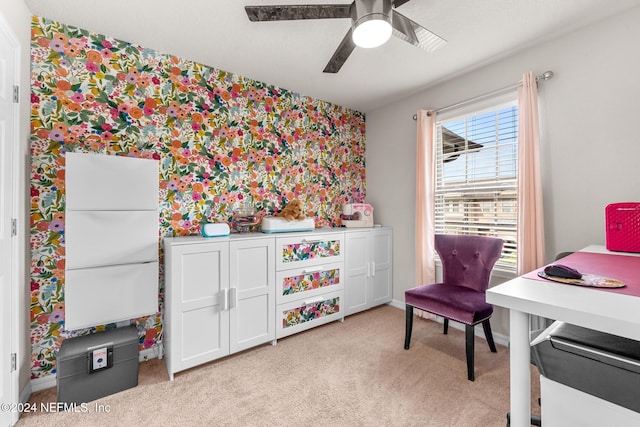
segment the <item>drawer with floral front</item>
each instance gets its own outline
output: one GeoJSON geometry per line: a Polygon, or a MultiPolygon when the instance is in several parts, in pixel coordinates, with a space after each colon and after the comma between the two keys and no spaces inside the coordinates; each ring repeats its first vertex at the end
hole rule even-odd
{"type": "Polygon", "coordinates": [[[276,270],[281,270],[299,268],[336,262],[340,262],[344,260],[344,232],[330,232],[319,234],[313,233],[300,236],[288,237],[280,237],[276,238],[276,270]]]}
{"type": "Polygon", "coordinates": [[[326,293],[344,289],[344,263],[338,262],[280,271],[276,272],[276,304],[280,304],[292,301],[311,298],[326,293]]]}
{"type": "Polygon", "coordinates": [[[276,308],[276,338],[281,338],[299,332],[330,322],[344,318],[343,302],[344,298],[344,290],[329,292],[312,297],[277,305],[276,308]]]}

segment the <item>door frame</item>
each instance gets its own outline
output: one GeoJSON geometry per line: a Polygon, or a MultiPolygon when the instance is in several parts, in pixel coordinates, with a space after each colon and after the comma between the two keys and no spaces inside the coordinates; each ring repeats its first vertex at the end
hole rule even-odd
{"type": "MultiPolygon", "coordinates": [[[[11,241],[10,258],[7,264],[10,268],[9,283],[9,325],[3,326],[1,339],[8,343],[9,357],[12,353],[16,355],[15,369],[8,372],[9,388],[8,402],[3,402],[15,406],[19,404],[19,369],[22,356],[19,346],[20,310],[20,300],[19,296],[21,289],[19,282],[19,236],[23,235],[18,215],[19,197],[16,187],[21,188],[19,184],[19,173],[20,169],[18,152],[20,152],[20,103],[25,101],[21,100],[13,103],[12,122],[13,131],[11,137],[8,163],[12,166],[9,178],[10,196],[6,198],[11,218],[16,221],[16,233],[10,237],[11,241]]],[[[14,86],[20,86],[20,45],[16,36],[2,15],[0,15],[0,37],[7,41],[14,55],[14,69],[6,70],[10,77],[8,78],[14,86]]],[[[10,411],[9,416],[9,425],[14,425],[19,419],[19,411],[10,411]]]]}

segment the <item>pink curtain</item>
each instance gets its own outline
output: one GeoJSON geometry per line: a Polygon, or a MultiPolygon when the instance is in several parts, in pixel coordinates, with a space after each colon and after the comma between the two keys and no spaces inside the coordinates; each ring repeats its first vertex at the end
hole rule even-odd
{"type": "Polygon", "coordinates": [[[435,181],[435,151],[434,146],[435,124],[435,113],[420,109],[417,113],[416,197],[416,285],[435,283],[434,236],[434,203],[435,181]]]}
{"type": "Polygon", "coordinates": [[[521,275],[544,265],[544,229],[542,191],[540,166],[539,127],[537,83],[533,72],[524,73],[522,85],[518,88],[519,118],[518,165],[518,199],[517,274],[521,275]]]}

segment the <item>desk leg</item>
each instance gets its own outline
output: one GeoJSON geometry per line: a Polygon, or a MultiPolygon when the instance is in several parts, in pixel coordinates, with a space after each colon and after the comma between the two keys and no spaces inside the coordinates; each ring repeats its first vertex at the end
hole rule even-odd
{"type": "Polygon", "coordinates": [[[520,311],[510,310],[510,400],[511,422],[511,427],[523,427],[530,426],[531,405],[530,362],[529,323],[529,314],[520,311]]]}

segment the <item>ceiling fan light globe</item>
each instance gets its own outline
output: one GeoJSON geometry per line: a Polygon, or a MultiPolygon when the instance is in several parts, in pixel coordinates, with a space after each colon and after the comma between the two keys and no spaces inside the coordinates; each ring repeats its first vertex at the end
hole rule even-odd
{"type": "Polygon", "coordinates": [[[362,19],[355,23],[352,36],[354,43],[358,46],[364,48],[374,48],[382,45],[388,41],[392,34],[392,27],[389,21],[383,17],[376,17],[369,15],[366,19],[362,19]]]}

